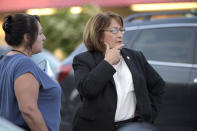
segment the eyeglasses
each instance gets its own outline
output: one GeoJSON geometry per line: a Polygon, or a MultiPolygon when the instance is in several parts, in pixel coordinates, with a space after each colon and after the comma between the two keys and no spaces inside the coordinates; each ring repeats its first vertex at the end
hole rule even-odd
{"type": "Polygon", "coordinates": [[[114,28],[110,29],[106,29],[102,31],[108,31],[112,33],[113,34],[117,34],[120,30],[121,33],[125,33],[125,28],[114,28]]]}

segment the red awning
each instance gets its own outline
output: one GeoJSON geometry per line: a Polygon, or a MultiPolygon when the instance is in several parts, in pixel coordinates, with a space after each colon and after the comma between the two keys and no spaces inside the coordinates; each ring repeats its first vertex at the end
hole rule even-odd
{"type": "Polygon", "coordinates": [[[0,12],[1,12],[19,11],[34,8],[63,8],[73,6],[79,6],[85,4],[92,4],[90,3],[96,4],[100,6],[127,6],[131,4],[142,3],[159,3],[178,2],[197,2],[197,0],[0,0],[0,12]]]}

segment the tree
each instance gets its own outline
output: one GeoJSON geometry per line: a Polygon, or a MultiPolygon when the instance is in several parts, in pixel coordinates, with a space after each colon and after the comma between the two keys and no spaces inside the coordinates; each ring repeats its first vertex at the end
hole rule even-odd
{"type": "Polygon", "coordinates": [[[54,51],[57,49],[61,49],[61,50],[64,54],[66,56],[71,53],[78,44],[81,43],[82,39],[82,36],[84,28],[89,18],[95,14],[99,12],[100,12],[100,8],[94,5],[86,5],[82,6],[82,12],[79,14],[72,14],[68,8],[66,9],[57,9],[57,11],[54,15],[46,16],[41,16],[41,21],[43,28],[43,32],[47,38],[44,44],[44,48],[45,48],[53,52],[54,51]]]}

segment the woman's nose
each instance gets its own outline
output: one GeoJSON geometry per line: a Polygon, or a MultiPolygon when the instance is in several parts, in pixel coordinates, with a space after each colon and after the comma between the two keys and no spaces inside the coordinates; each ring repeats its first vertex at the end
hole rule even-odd
{"type": "Polygon", "coordinates": [[[46,39],[45,35],[43,35],[43,41],[47,40],[46,39]]]}
{"type": "Polygon", "coordinates": [[[120,31],[119,31],[117,35],[119,35],[117,36],[122,38],[124,33],[120,31]]]}

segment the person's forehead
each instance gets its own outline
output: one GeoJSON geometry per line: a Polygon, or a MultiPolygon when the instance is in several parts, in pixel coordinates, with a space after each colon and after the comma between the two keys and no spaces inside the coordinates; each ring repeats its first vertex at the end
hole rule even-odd
{"type": "Polygon", "coordinates": [[[118,27],[116,26],[120,27],[121,26],[118,20],[117,20],[113,18],[110,20],[109,28],[110,27],[114,27],[112,26],[118,27]]]}
{"type": "Polygon", "coordinates": [[[37,21],[38,29],[41,30],[42,30],[42,27],[39,21],[37,21]]]}

